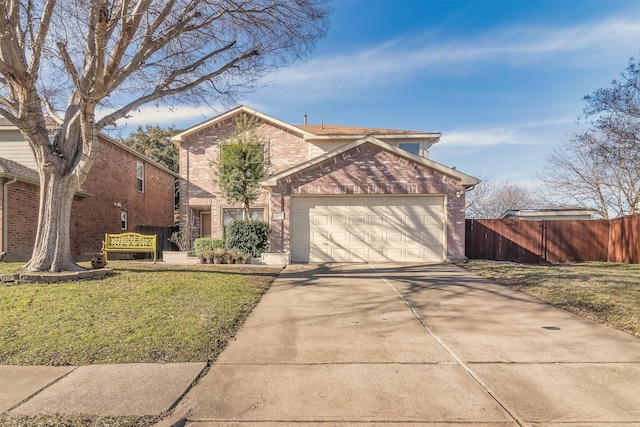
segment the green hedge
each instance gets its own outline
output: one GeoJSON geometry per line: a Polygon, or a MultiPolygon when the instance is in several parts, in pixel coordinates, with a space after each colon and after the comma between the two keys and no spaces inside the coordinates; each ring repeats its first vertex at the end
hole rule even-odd
{"type": "Polygon", "coordinates": [[[226,246],[224,240],[211,238],[212,237],[202,237],[194,239],[194,252],[196,256],[202,256],[206,251],[213,250],[219,248],[225,248],[226,246]]]}
{"type": "Polygon", "coordinates": [[[263,221],[235,220],[226,227],[226,239],[228,248],[236,249],[249,254],[253,257],[259,257],[262,253],[266,251],[270,234],[269,224],[263,221]]]}

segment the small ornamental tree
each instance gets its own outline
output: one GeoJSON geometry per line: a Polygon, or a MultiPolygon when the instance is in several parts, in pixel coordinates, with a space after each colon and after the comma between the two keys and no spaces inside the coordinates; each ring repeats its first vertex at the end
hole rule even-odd
{"type": "Polygon", "coordinates": [[[262,142],[257,132],[256,124],[248,115],[242,114],[236,118],[236,128],[226,143],[221,144],[218,159],[210,163],[213,168],[214,183],[218,185],[220,192],[229,203],[241,203],[245,210],[246,218],[250,218],[249,211],[250,204],[259,197],[260,183],[264,176],[264,151],[262,142]]]}

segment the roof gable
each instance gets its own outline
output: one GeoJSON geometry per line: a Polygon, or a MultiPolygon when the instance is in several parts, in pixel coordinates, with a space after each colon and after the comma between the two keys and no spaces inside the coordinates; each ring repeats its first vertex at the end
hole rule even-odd
{"type": "Polygon", "coordinates": [[[322,155],[309,160],[265,179],[262,183],[266,186],[275,186],[279,180],[316,165],[326,160],[337,156],[347,151],[367,143],[376,145],[386,151],[390,152],[419,164],[460,180],[462,185],[466,187],[471,187],[481,182],[476,178],[458,171],[426,158],[413,154],[405,150],[380,140],[372,136],[366,136],[322,155]]]}
{"type": "Polygon", "coordinates": [[[254,110],[242,105],[238,107],[192,127],[170,138],[171,142],[177,145],[191,135],[198,132],[234,117],[239,114],[243,113],[255,117],[262,121],[287,130],[300,136],[305,139],[312,136],[310,133],[297,127],[254,110]]]}
{"type": "Polygon", "coordinates": [[[263,122],[279,127],[299,136],[307,141],[314,140],[321,140],[344,139],[351,140],[361,138],[369,135],[380,138],[411,139],[425,139],[435,142],[440,138],[441,134],[436,132],[426,132],[349,126],[330,125],[326,124],[316,125],[292,125],[245,106],[241,105],[220,115],[196,125],[174,136],[170,139],[174,144],[178,144],[191,135],[222,122],[242,113],[252,116],[263,122]]]}

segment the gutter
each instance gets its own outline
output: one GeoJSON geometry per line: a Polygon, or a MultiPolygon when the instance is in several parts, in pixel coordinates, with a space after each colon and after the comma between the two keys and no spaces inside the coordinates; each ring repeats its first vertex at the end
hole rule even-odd
{"type": "Polygon", "coordinates": [[[15,176],[10,180],[3,184],[3,201],[2,208],[3,212],[2,219],[2,251],[5,252],[8,250],[8,205],[8,186],[17,182],[18,178],[15,176]]]}

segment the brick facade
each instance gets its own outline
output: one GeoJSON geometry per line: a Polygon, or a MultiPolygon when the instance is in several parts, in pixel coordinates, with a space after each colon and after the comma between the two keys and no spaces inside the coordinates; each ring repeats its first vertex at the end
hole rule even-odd
{"type": "MultiPolygon", "coordinates": [[[[70,229],[72,254],[77,259],[87,259],[93,253],[100,251],[104,233],[119,233],[127,231],[136,231],[139,226],[170,227],[174,226],[174,184],[176,177],[171,173],[163,169],[109,140],[101,140],[98,156],[83,187],[84,193],[75,197],[72,207],[70,229]],[[137,191],[136,163],[144,163],[144,192],[137,191]],[[127,212],[127,230],[121,228],[121,211],[127,212]]],[[[39,200],[39,189],[37,185],[17,182],[8,186],[8,200],[7,207],[1,211],[8,215],[8,244],[9,260],[27,260],[31,255],[36,232],[39,200]]]]}
{"type": "MultiPolygon", "coordinates": [[[[272,230],[270,248],[271,252],[288,252],[290,248],[289,214],[292,196],[313,194],[322,195],[392,195],[399,194],[432,195],[444,195],[446,216],[446,235],[447,255],[449,259],[464,258],[464,210],[465,206],[464,191],[470,182],[462,183],[459,173],[444,167],[430,167],[387,149],[380,145],[367,142],[300,170],[294,169],[310,160],[312,148],[310,142],[304,138],[309,134],[256,112],[256,116],[260,121],[258,132],[265,144],[265,160],[268,176],[283,176],[272,188],[263,188],[258,199],[251,207],[265,208],[265,218],[270,222],[272,230]],[[283,213],[285,219],[272,219],[274,213],[283,213]],[[292,168],[298,172],[285,173],[292,168]]],[[[190,227],[192,238],[200,237],[200,212],[211,212],[211,235],[220,239],[223,234],[223,208],[241,207],[230,205],[218,194],[214,183],[211,163],[217,159],[220,143],[228,139],[235,123],[234,114],[230,112],[182,134],[173,140],[180,148],[181,194],[181,225],[190,227]]],[[[343,140],[345,144],[355,141],[358,137],[343,140]]],[[[252,114],[243,106],[237,110],[252,114]]],[[[338,140],[330,137],[325,140],[331,143],[338,140]]]]}
{"type": "MultiPolygon", "coordinates": [[[[272,212],[285,212],[286,218],[291,195],[401,195],[416,195],[445,194],[447,225],[447,256],[451,259],[459,259],[464,257],[464,234],[465,230],[464,215],[464,188],[459,180],[395,154],[370,143],[366,143],[281,179],[273,190],[272,200],[277,201],[277,205],[272,205],[272,212]]],[[[288,252],[289,221],[272,222],[274,237],[271,250],[288,252]]]]}
{"type": "MultiPolygon", "coordinates": [[[[180,144],[180,168],[182,178],[180,182],[181,206],[181,225],[190,224],[192,238],[201,237],[200,212],[211,212],[211,235],[216,238],[223,238],[223,224],[222,209],[227,208],[242,208],[237,204],[230,204],[218,194],[218,189],[214,183],[213,166],[218,157],[220,144],[228,139],[235,125],[235,120],[229,119],[190,135],[180,144]]],[[[292,167],[308,159],[309,153],[309,144],[299,136],[279,127],[266,123],[259,123],[257,133],[265,144],[265,167],[267,175],[272,175],[292,167]]],[[[263,208],[266,216],[268,212],[269,197],[267,191],[262,191],[252,208],[263,208]]]]}
{"type": "Polygon", "coordinates": [[[30,257],[35,239],[37,218],[39,194],[39,188],[35,185],[18,181],[8,186],[8,196],[6,210],[3,206],[3,214],[7,214],[8,226],[8,246],[6,250],[9,254],[6,260],[26,260],[30,257]]]}

